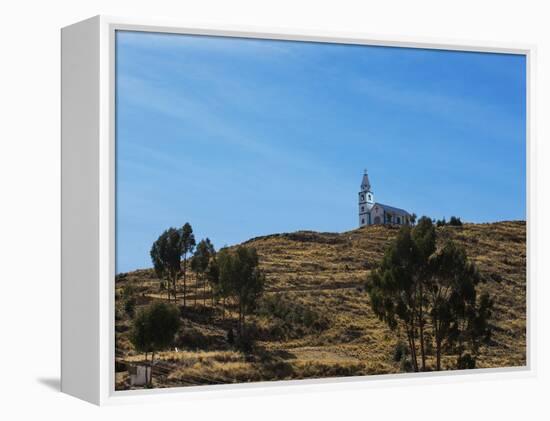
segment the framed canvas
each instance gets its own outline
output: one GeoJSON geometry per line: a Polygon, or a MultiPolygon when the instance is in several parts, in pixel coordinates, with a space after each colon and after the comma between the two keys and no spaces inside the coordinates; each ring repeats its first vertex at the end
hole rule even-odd
{"type": "Polygon", "coordinates": [[[534,280],[529,272],[534,219],[530,194],[535,155],[532,136],[533,47],[442,40],[388,39],[369,35],[229,27],[206,27],[98,16],[62,29],[62,391],[97,404],[205,396],[317,390],[396,384],[532,375],[535,371],[532,338],[534,280]]]}

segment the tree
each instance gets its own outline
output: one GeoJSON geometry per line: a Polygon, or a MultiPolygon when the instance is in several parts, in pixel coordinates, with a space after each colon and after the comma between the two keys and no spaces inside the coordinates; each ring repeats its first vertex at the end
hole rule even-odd
{"type": "Polygon", "coordinates": [[[235,274],[233,252],[228,248],[222,248],[211,262],[207,274],[209,281],[214,288],[214,294],[218,300],[221,298],[222,304],[222,318],[225,318],[226,300],[234,295],[237,274],[235,274]]]}
{"type": "Polygon", "coordinates": [[[417,218],[417,216],[414,212],[410,217],[410,221],[411,225],[415,225],[417,218]]]}
{"type": "Polygon", "coordinates": [[[152,367],[154,363],[154,354],[167,348],[171,345],[180,325],[179,311],[176,306],[157,301],[146,308],[139,311],[134,320],[130,336],[130,340],[135,347],[136,351],[145,353],[145,360],[147,363],[147,354],[151,352],[151,374],[149,378],[149,384],[152,384],[152,367]]]}
{"type": "Polygon", "coordinates": [[[205,277],[210,261],[213,257],[215,253],[214,247],[210,240],[207,238],[200,241],[197,246],[194,254],[191,260],[191,268],[196,274],[197,279],[195,293],[195,304],[197,295],[198,281],[201,280],[203,287],[203,305],[206,306],[206,284],[205,277]]]}
{"type": "MultiPolygon", "coordinates": [[[[468,341],[470,350],[472,352],[473,366],[467,368],[475,368],[476,359],[479,353],[479,349],[482,344],[490,344],[492,333],[492,329],[489,321],[492,316],[494,305],[494,300],[490,297],[488,293],[483,293],[472,308],[469,315],[465,338],[468,341]]],[[[461,362],[467,354],[464,355],[460,354],[457,360],[459,367],[461,362]]]]}
{"type": "Polygon", "coordinates": [[[177,301],[177,282],[179,277],[183,272],[184,280],[184,307],[186,302],[186,284],[187,254],[191,252],[195,245],[195,241],[190,224],[186,223],[181,229],[170,228],[163,232],[153,244],[150,253],[156,274],[161,280],[166,280],[169,286],[171,284],[172,294],[176,303],[177,301]],[[184,260],[183,271],[181,265],[182,255],[184,260]]]}
{"type": "MultiPolygon", "coordinates": [[[[181,272],[181,265],[180,261],[182,254],[182,241],[181,230],[174,228],[169,228],[161,234],[153,244],[150,253],[156,274],[162,280],[166,280],[171,287],[174,301],[177,301],[176,290],[177,292],[177,280],[181,272]]],[[[170,290],[169,295],[170,298],[170,290]]]]}
{"type": "Polygon", "coordinates": [[[210,260],[210,261],[206,271],[206,278],[210,286],[211,290],[212,307],[214,307],[214,299],[221,296],[219,288],[219,266],[217,260],[215,252],[210,260]]]}
{"type": "Polygon", "coordinates": [[[465,250],[449,240],[440,250],[436,252],[436,233],[433,221],[426,217],[422,217],[414,228],[405,226],[401,228],[396,238],[387,249],[378,268],[369,275],[366,286],[374,313],[394,331],[401,329],[406,333],[413,369],[419,371],[417,352],[417,344],[419,344],[421,359],[421,369],[426,371],[426,345],[432,346],[432,337],[435,342],[437,371],[441,369],[441,355],[444,348],[453,350],[457,355],[457,367],[470,367],[474,364],[480,345],[487,342],[490,337],[490,327],[488,321],[491,317],[493,303],[488,295],[483,295],[478,303],[476,292],[476,286],[481,279],[474,264],[468,261],[465,250]],[[427,318],[430,318],[432,334],[425,332],[427,318]]]}
{"type": "Polygon", "coordinates": [[[195,240],[192,228],[189,223],[185,223],[181,231],[181,248],[183,259],[183,300],[184,298],[183,306],[186,307],[186,292],[187,294],[186,285],[187,263],[187,258],[188,254],[192,253],[195,246],[195,240]]]}
{"type": "Polygon", "coordinates": [[[417,289],[417,321],[419,328],[422,371],[426,370],[425,336],[424,335],[425,317],[427,309],[426,295],[427,283],[430,274],[429,269],[429,259],[436,249],[436,231],[430,219],[426,217],[421,217],[416,226],[412,230],[412,236],[414,247],[414,263],[413,263],[415,274],[415,285],[417,289]]]}
{"type": "Polygon", "coordinates": [[[431,299],[432,303],[432,326],[436,347],[436,369],[441,370],[441,356],[442,348],[446,347],[453,350],[457,355],[457,368],[473,368],[481,344],[490,341],[491,332],[489,321],[492,313],[493,301],[487,293],[482,294],[478,301],[476,287],[481,282],[481,278],[475,265],[467,259],[465,250],[452,241],[448,241],[440,251],[431,259],[432,281],[431,299]]]}
{"type": "Polygon", "coordinates": [[[424,329],[427,310],[426,294],[429,259],[435,249],[435,230],[430,218],[422,217],[414,228],[403,226],[400,230],[395,240],[386,251],[380,266],[369,276],[366,287],[371,299],[371,305],[375,314],[393,330],[401,328],[406,334],[414,371],[419,371],[418,361],[417,342],[420,346],[421,370],[426,370],[426,359],[424,329]]]}
{"type": "Polygon", "coordinates": [[[414,371],[419,371],[418,367],[416,346],[417,316],[417,286],[413,275],[415,267],[414,246],[410,227],[404,225],[400,230],[395,240],[386,251],[379,267],[370,274],[365,287],[371,299],[371,306],[374,312],[381,320],[385,322],[392,331],[402,328],[406,334],[414,371]]]}
{"type": "Polygon", "coordinates": [[[223,294],[232,295],[237,304],[239,314],[238,325],[239,333],[242,335],[245,324],[245,318],[248,313],[254,310],[257,301],[263,292],[265,277],[259,267],[259,259],[255,249],[243,246],[240,246],[235,250],[222,249],[218,254],[219,276],[219,283],[223,290],[223,294]]]}

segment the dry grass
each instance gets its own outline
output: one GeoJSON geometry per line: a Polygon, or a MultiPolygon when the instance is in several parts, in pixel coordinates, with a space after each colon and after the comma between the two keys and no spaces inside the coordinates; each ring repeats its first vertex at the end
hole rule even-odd
{"type": "MultiPolygon", "coordinates": [[[[327,319],[327,326],[320,331],[300,329],[284,338],[271,334],[278,321],[264,315],[250,317],[249,321],[258,331],[258,339],[253,351],[247,354],[232,349],[226,339],[227,330],[233,325],[234,315],[230,308],[223,320],[219,308],[211,308],[209,299],[203,306],[203,293],[199,290],[197,306],[194,310],[194,277],[190,275],[190,307],[184,314],[179,346],[184,351],[159,353],[165,371],[155,379],[155,387],[326,377],[391,373],[400,372],[399,363],[393,361],[393,350],[398,339],[371,311],[368,297],[362,290],[367,274],[381,257],[388,243],[398,233],[395,227],[371,226],[340,234],[303,232],[273,235],[250,240],[246,244],[257,248],[266,277],[266,295],[283,293],[285,299],[305,307],[327,319]]],[[[487,224],[466,224],[462,227],[438,227],[438,242],[451,238],[464,245],[470,258],[475,261],[486,281],[479,288],[489,292],[495,300],[493,345],[483,349],[478,361],[478,368],[521,366],[526,364],[526,234],[524,221],[487,224]]],[[[117,279],[117,308],[121,314],[121,288],[129,282],[137,288],[140,306],[152,300],[166,299],[166,294],[159,294],[159,284],[151,270],[139,270],[117,279]]],[[[127,338],[129,322],[124,314],[117,320],[117,356],[119,360],[138,361],[144,357],[134,352],[127,338]]],[[[128,388],[121,373],[117,378],[117,388],[128,388]]],[[[443,359],[443,367],[451,367],[450,356],[443,359]]],[[[429,356],[427,364],[433,364],[433,356],[429,356]]]]}

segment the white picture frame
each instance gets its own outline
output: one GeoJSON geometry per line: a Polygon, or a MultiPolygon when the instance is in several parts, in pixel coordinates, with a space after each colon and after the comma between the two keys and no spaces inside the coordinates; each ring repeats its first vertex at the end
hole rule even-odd
{"type": "Polygon", "coordinates": [[[533,277],[532,264],[536,217],[532,194],[536,162],[536,145],[533,135],[534,73],[535,46],[528,45],[407,38],[390,38],[364,34],[225,26],[198,26],[166,21],[98,16],[61,29],[62,57],[62,273],[62,368],[61,391],[98,405],[135,402],[143,400],[158,401],[204,398],[214,395],[235,396],[270,392],[283,393],[342,389],[352,387],[377,387],[382,384],[399,384],[437,383],[478,380],[482,378],[508,378],[532,376],[537,372],[533,331],[536,281],[533,277]],[[525,55],[527,64],[527,331],[527,366],[514,368],[481,369],[470,372],[442,372],[354,377],[245,384],[186,387],[132,391],[114,391],[114,370],[115,188],[115,118],[114,114],[115,62],[114,34],[118,30],[123,30],[323,42],[519,54],[525,55]]]}

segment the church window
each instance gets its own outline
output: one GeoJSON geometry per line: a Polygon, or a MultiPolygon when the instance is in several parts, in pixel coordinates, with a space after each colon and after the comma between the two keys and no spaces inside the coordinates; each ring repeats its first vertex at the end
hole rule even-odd
{"type": "Polygon", "coordinates": [[[363,213],[364,209],[364,206],[361,206],[361,210],[363,213]]]}
{"type": "Polygon", "coordinates": [[[366,223],[365,222],[364,218],[363,220],[362,218],[362,224],[366,223]]]}

